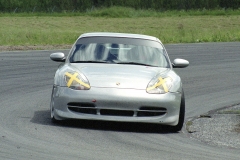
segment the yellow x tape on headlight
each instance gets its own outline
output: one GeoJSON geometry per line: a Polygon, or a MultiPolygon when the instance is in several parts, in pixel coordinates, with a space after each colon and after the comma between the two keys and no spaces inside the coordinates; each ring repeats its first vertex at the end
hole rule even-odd
{"type": "Polygon", "coordinates": [[[79,79],[78,79],[77,75],[78,77],[78,73],[76,72],[73,74],[69,74],[71,73],[67,72],[64,74],[70,78],[68,82],[67,81],[67,85],[69,88],[72,84],[74,80],[75,81],[82,85],[83,86],[87,88],[90,88],[90,86],[79,79]]]}
{"type": "Polygon", "coordinates": [[[162,85],[163,88],[165,92],[168,92],[169,91],[167,86],[165,82],[170,79],[168,78],[163,79],[163,78],[160,77],[158,78],[159,82],[152,86],[148,88],[147,87],[147,91],[153,90],[154,89],[162,85]]]}

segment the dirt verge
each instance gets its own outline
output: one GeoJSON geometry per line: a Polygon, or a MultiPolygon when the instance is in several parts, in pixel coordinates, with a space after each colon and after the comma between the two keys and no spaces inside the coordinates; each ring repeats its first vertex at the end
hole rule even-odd
{"type": "Polygon", "coordinates": [[[0,52],[7,51],[16,51],[31,50],[48,50],[63,49],[69,49],[73,46],[71,45],[31,45],[29,46],[0,46],[0,52]]]}

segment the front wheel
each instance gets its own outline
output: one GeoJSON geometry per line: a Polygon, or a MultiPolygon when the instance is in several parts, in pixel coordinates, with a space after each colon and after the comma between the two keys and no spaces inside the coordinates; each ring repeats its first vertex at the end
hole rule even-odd
{"type": "Polygon", "coordinates": [[[59,120],[55,119],[54,114],[54,88],[53,86],[52,92],[50,106],[50,116],[51,120],[53,123],[57,123],[58,121],[59,120]]]}
{"type": "Polygon", "coordinates": [[[178,124],[175,126],[169,126],[170,131],[175,132],[181,131],[182,128],[184,123],[185,113],[185,101],[184,92],[182,92],[181,102],[180,106],[179,119],[178,124]]]}

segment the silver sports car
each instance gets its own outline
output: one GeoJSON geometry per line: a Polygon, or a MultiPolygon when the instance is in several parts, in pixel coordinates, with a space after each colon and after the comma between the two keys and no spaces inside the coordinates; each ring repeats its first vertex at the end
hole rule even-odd
{"type": "Polygon", "coordinates": [[[104,33],[90,33],[82,34],[76,41],[72,47],[67,57],[62,53],[51,53],[50,58],[54,61],[63,62],[59,67],[55,74],[50,107],[52,121],[55,122],[59,120],[72,119],[102,120],[107,121],[135,122],[154,123],[167,125],[174,131],[180,131],[184,123],[185,107],[185,103],[181,80],[179,76],[174,72],[173,68],[181,68],[189,66],[189,61],[182,59],[176,59],[171,63],[166,50],[161,42],[158,38],[150,36],[136,34],[114,33],[104,33]]]}

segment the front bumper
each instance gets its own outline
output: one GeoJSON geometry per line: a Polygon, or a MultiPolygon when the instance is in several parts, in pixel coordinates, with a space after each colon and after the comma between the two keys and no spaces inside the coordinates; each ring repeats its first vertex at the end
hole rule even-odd
{"type": "Polygon", "coordinates": [[[178,123],[180,107],[181,99],[181,93],[152,94],[148,94],[145,90],[128,89],[106,88],[97,88],[93,87],[89,90],[73,90],[67,87],[54,86],[53,92],[54,108],[54,114],[55,118],[59,120],[68,119],[76,119],[99,120],[111,121],[132,122],[157,123],[162,124],[175,126],[178,123]]]}

